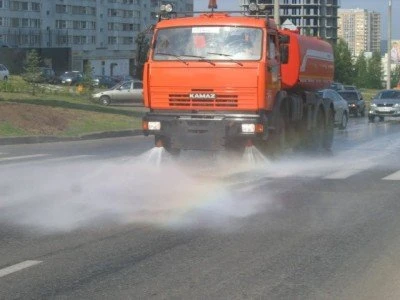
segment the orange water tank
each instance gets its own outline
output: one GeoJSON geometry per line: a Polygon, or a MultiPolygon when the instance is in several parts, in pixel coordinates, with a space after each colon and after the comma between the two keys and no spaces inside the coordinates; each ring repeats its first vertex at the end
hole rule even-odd
{"type": "Polygon", "coordinates": [[[286,89],[297,88],[308,90],[316,90],[326,88],[330,85],[333,80],[334,72],[334,58],[332,46],[327,42],[315,37],[300,35],[294,31],[283,29],[281,33],[290,36],[289,47],[289,60],[287,64],[282,64],[281,68],[282,84],[282,88],[286,89]]]}

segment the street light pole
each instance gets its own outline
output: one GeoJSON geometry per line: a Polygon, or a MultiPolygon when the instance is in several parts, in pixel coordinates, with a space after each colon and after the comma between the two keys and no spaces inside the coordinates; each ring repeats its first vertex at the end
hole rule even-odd
{"type": "Polygon", "coordinates": [[[279,28],[280,26],[280,21],[279,0],[274,0],[274,19],[275,23],[279,28]]]}
{"type": "Polygon", "coordinates": [[[388,90],[389,89],[391,88],[391,33],[392,25],[391,27],[392,11],[392,0],[389,0],[388,11],[388,38],[387,49],[388,47],[387,54],[387,82],[386,86],[388,90]]]}

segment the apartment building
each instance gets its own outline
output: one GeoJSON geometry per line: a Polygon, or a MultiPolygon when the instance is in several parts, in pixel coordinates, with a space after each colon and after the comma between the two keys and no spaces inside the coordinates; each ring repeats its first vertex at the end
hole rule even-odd
{"type": "MultiPolygon", "coordinates": [[[[339,0],[279,0],[280,10],[280,24],[282,24],[286,21],[291,21],[296,27],[300,29],[301,34],[314,36],[318,36],[334,43],[336,42],[338,25],[337,21],[338,17],[337,13],[339,5],[339,0]]],[[[272,17],[274,14],[274,0],[257,0],[258,3],[267,5],[267,10],[272,17]]]]}
{"type": "Polygon", "coordinates": [[[381,22],[380,13],[374,12],[370,12],[365,9],[339,9],[338,13],[339,17],[339,23],[338,36],[346,41],[353,56],[357,56],[362,52],[370,52],[381,51],[380,47],[381,39],[381,22]]]}
{"type": "Polygon", "coordinates": [[[137,51],[136,35],[156,22],[158,7],[165,2],[172,3],[176,11],[193,11],[193,0],[174,0],[170,1],[152,0],[21,0],[17,1],[11,0],[0,0],[0,41],[12,47],[25,48],[71,48],[71,70],[83,70],[85,64],[89,62],[93,68],[94,74],[115,75],[121,75],[132,74],[136,64],[137,51]]]}

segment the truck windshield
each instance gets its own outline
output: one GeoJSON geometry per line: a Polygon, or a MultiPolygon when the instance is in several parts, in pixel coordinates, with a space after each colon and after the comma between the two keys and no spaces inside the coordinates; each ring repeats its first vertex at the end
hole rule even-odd
{"type": "Polygon", "coordinates": [[[261,58],[262,40],[262,30],[258,28],[225,26],[218,27],[214,26],[198,26],[196,27],[177,27],[165,29],[161,29],[157,31],[153,55],[153,59],[158,61],[167,60],[201,61],[246,60],[258,60],[261,58]]]}

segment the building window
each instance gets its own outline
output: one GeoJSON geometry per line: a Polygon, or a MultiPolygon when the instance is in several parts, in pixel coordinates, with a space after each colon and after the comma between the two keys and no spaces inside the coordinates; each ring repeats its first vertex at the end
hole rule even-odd
{"type": "Polygon", "coordinates": [[[68,45],[68,36],[66,35],[58,35],[57,40],[57,44],[60,45],[68,45]]]}
{"type": "Polygon", "coordinates": [[[41,20],[39,19],[30,19],[30,27],[33,28],[40,28],[41,24],[41,20]]]}
{"type": "Polygon", "coordinates": [[[123,17],[126,18],[132,18],[133,16],[133,11],[131,10],[124,10],[123,13],[123,17]]]}
{"type": "Polygon", "coordinates": [[[108,12],[108,16],[114,17],[118,16],[118,10],[114,9],[109,9],[108,12]]]}
{"type": "Polygon", "coordinates": [[[56,13],[66,13],[67,11],[67,6],[65,5],[56,5],[56,13]]]}
{"type": "Polygon", "coordinates": [[[128,45],[132,45],[134,42],[133,37],[123,37],[123,44],[128,45]]]}
{"type": "Polygon", "coordinates": [[[117,38],[114,36],[109,36],[108,39],[108,44],[113,45],[117,44],[117,38]]]}
{"type": "Polygon", "coordinates": [[[22,18],[21,21],[21,26],[24,27],[29,27],[29,19],[25,18],[22,18]]]}
{"type": "Polygon", "coordinates": [[[67,28],[67,24],[65,20],[56,20],[56,28],[59,29],[63,29],[67,28]]]}
{"type": "Polygon", "coordinates": [[[40,3],[34,2],[32,2],[31,5],[32,11],[36,11],[39,12],[40,10],[40,3]]]}
{"type": "Polygon", "coordinates": [[[125,31],[133,31],[133,25],[135,24],[129,23],[126,23],[122,24],[122,30],[125,31]]]}
{"type": "Polygon", "coordinates": [[[19,23],[20,19],[18,18],[11,18],[11,27],[19,27],[19,23]]]}

